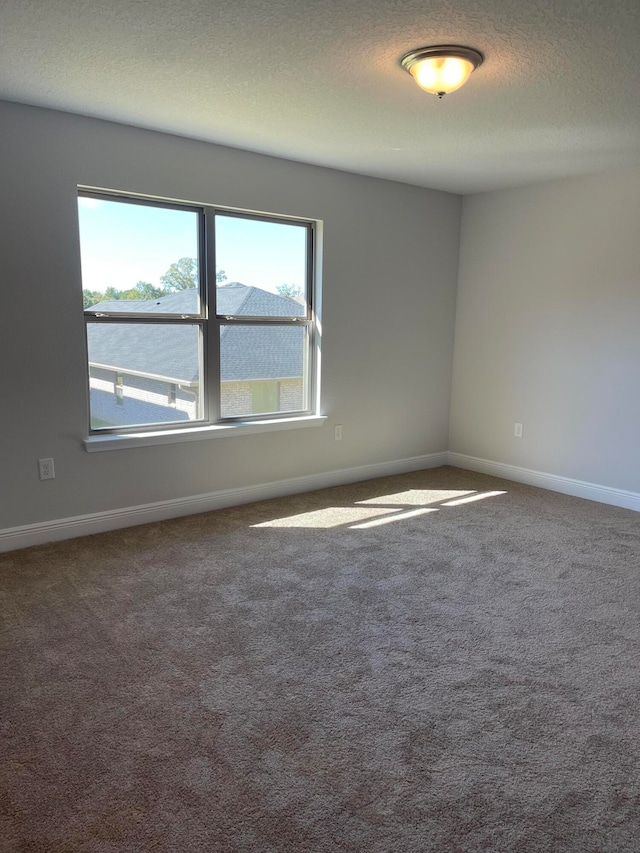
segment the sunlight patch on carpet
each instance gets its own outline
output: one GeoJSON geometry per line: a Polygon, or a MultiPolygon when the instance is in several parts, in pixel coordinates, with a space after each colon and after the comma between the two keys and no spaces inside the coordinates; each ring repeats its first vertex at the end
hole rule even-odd
{"type": "Polygon", "coordinates": [[[461,497],[474,494],[476,490],[442,490],[438,489],[428,490],[422,490],[412,489],[403,492],[381,496],[357,502],[360,505],[378,505],[382,504],[389,505],[423,506],[461,497]]]}
{"type": "Polygon", "coordinates": [[[381,515],[388,515],[391,510],[387,508],[359,507],[329,507],[324,509],[271,520],[251,526],[257,528],[272,527],[281,528],[330,528],[347,525],[381,515]]]}
{"type": "Polygon", "coordinates": [[[437,508],[418,508],[418,509],[402,512],[397,512],[391,515],[385,517],[379,518],[350,526],[350,529],[365,529],[378,526],[419,516],[424,514],[438,512],[437,508]]]}
{"type": "Polygon", "coordinates": [[[449,501],[441,505],[443,506],[452,507],[477,501],[492,497],[503,495],[507,493],[506,491],[489,491],[491,492],[480,493],[472,495],[471,496],[449,501]]]}

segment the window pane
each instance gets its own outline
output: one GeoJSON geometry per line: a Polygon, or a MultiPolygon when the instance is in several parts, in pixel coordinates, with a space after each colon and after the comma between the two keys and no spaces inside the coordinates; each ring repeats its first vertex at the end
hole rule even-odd
{"type": "Polygon", "coordinates": [[[78,202],[84,307],[89,310],[112,314],[120,312],[189,314],[200,313],[199,296],[199,212],[80,196],[78,202]]]}
{"type": "Polygon", "coordinates": [[[250,316],[305,316],[307,311],[307,249],[308,227],[302,224],[275,222],[216,214],[217,315],[221,316],[237,315],[250,316]]]}
{"type": "Polygon", "coordinates": [[[251,415],[306,410],[308,406],[307,368],[308,350],[308,336],[306,327],[290,326],[256,326],[222,325],[220,350],[221,360],[221,417],[241,417],[251,415]]]}
{"type": "Polygon", "coordinates": [[[193,324],[134,324],[94,322],[87,324],[90,395],[91,429],[159,424],[202,419],[202,350],[200,326],[193,324]]]}

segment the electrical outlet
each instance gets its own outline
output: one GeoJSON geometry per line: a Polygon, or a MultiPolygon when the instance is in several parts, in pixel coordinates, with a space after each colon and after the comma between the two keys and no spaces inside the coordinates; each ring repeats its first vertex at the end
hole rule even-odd
{"type": "Polygon", "coordinates": [[[336,441],[338,441],[342,440],[342,429],[343,429],[342,425],[336,425],[334,429],[334,437],[336,441]]]}
{"type": "Polygon", "coordinates": [[[55,475],[54,462],[53,458],[38,459],[40,481],[41,480],[55,479],[55,475]]]}
{"type": "Polygon", "coordinates": [[[516,422],[514,425],[514,436],[518,438],[522,438],[523,434],[523,424],[521,423],[516,422]]]}

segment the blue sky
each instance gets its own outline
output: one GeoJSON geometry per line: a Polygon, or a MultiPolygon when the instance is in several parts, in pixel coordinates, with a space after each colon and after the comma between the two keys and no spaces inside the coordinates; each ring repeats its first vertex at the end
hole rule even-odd
{"type": "MultiPolygon", "coordinates": [[[[197,213],[188,211],[80,197],[79,206],[83,288],[102,292],[110,285],[121,291],[130,289],[139,281],[146,281],[157,286],[161,275],[180,257],[198,257],[197,213]]],[[[274,292],[281,283],[295,284],[303,288],[305,277],[305,229],[299,226],[219,215],[216,219],[216,267],[226,272],[228,281],[237,281],[274,292]]]]}

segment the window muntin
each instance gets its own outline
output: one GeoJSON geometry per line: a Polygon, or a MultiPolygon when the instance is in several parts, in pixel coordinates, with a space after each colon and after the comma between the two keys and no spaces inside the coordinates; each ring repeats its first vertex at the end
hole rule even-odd
{"type": "Polygon", "coordinates": [[[309,414],[313,397],[312,223],[107,195],[80,191],[79,212],[89,379],[91,433],[127,432],[202,424],[309,414]],[[92,285],[103,258],[111,258],[101,278],[112,290],[99,292],[92,285]],[[150,270],[145,279],[132,280],[143,270],[150,270]]]}

